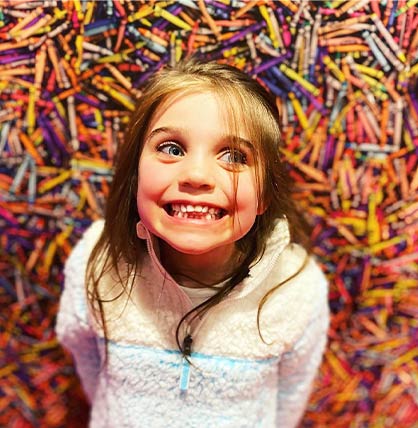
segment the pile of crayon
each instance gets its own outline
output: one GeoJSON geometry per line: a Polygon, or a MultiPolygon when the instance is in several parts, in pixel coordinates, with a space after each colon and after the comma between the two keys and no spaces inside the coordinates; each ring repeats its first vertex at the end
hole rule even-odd
{"type": "Polygon", "coordinates": [[[265,0],[224,0],[132,1],[128,0],[74,1],[0,0],[0,305],[0,425],[12,427],[85,427],[87,409],[69,357],[57,343],[53,330],[62,281],[62,267],[71,249],[89,224],[102,214],[111,179],[114,152],[123,139],[123,130],[149,76],[167,63],[175,63],[189,55],[226,62],[245,70],[277,97],[284,142],[283,154],[296,185],[295,194],[313,227],[314,250],[331,282],[330,302],[333,315],[328,347],[303,423],[303,427],[413,427],[418,417],[417,393],[418,389],[418,289],[418,0],[351,0],[345,1],[265,0]]]}

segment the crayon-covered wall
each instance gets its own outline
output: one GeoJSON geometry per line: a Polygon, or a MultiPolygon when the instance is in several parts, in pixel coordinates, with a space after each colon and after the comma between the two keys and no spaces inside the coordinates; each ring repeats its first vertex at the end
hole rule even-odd
{"type": "Polygon", "coordinates": [[[302,427],[415,427],[418,416],[418,333],[418,245],[417,240],[418,190],[418,9],[416,0],[296,1],[185,0],[181,1],[44,1],[0,0],[0,427],[84,427],[88,411],[69,356],[58,346],[53,330],[62,281],[62,267],[72,247],[88,225],[102,213],[108,191],[116,146],[122,142],[122,131],[148,77],[166,63],[173,63],[188,55],[227,62],[245,70],[277,96],[285,145],[283,152],[296,185],[296,195],[312,224],[314,249],[330,281],[330,302],[333,314],[328,347],[302,427]]]}

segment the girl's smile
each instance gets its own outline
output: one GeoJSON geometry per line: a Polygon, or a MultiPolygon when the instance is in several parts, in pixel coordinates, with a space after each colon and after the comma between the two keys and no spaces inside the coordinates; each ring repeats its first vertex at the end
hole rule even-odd
{"type": "Polygon", "coordinates": [[[139,162],[139,174],[137,200],[140,218],[147,229],[170,247],[170,253],[180,260],[186,255],[195,256],[203,256],[208,262],[218,260],[228,261],[235,252],[234,243],[245,235],[251,228],[259,211],[258,206],[258,192],[255,175],[253,148],[247,137],[244,129],[240,130],[240,135],[231,137],[227,122],[227,116],[215,95],[209,92],[202,93],[180,93],[170,98],[158,108],[146,133],[144,146],[139,162]],[[239,141],[238,149],[231,149],[231,140],[239,141]]]}
{"type": "Polygon", "coordinates": [[[198,220],[205,223],[209,221],[214,221],[222,218],[226,214],[226,210],[222,208],[211,205],[207,205],[206,203],[196,203],[184,201],[180,202],[170,203],[165,205],[165,209],[169,215],[179,219],[190,220],[198,220]]]}

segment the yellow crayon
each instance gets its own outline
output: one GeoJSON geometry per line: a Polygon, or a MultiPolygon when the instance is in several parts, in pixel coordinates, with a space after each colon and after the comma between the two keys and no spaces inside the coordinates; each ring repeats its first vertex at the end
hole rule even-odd
{"type": "Polygon", "coordinates": [[[176,63],[178,63],[181,59],[183,51],[182,46],[182,40],[181,38],[177,38],[175,41],[175,55],[176,63]]]}
{"type": "Polygon", "coordinates": [[[276,37],[272,21],[269,14],[267,7],[263,4],[259,5],[259,10],[265,22],[266,22],[270,37],[271,40],[274,48],[276,49],[279,47],[279,43],[276,37]]]}
{"type": "Polygon", "coordinates": [[[27,106],[26,119],[28,131],[28,134],[31,135],[34,131],[36,123],[35,107],[37,95],[36,97],[36,88],[32,86],[29,91],[28,105],[27,106]]]}
{"type": "Polygon", "coordinates": [[[318,88],[317,88],[311,83],[305,79],[292,69],[284,64],[282,63],[279,67],[281,71],[285,74],[291,79],[296,81],[297,82],[308,91],[315,96],[318,96],[320,92],[318,88]]]}
{"type": "Polygon", "coordinates": [[[52,22],[58,21],[64,19],[68,12],[66,9],[64,9],[62,10],[56,7],[55,9],[54,7],[54,21],[52,22]]]}
{"type": "Polygon", "coordinates": [[[369,245],[377,244],[380,240],[380,227],[378,219],[376,213],[377,205],[376,194],[372,192],[369,196],[368,209],[368,216],[367,223],[368,237],[369,245]]]}
{"type": "MultiPolygon", "coordinates": [[[[379,343],[375,345],[369,345],[371,350],[378,352],[383,352],[392,349],[398,348],[405,345],[409,344],[411,340],[406,334],[404,337],[401,337],[387,340],[383,343],[379,343]]],[[[391,290],[371,290],[366,294],[371,294],[374,296],[374,292],[378,291],[377,296],[382,295],[386,292],[392,292],[395,290],[391,290]]]]}
{"type": "Polygon", "coordinates": [[[80,69],[82,61],[83,49],[83,42],[84,38],[83,34],[78,34],[75,39],[75,43],[77,54],[76,59],[74,63],[74,71],[76,75],[80,75],[80,69]]]}
{"type": "Polygon", "coordinates": [[[344,225],[350,226],[353,228],[354,234],[358,236],[363,235],[366,231],[366,221],[363,219],[352,217],[343,217],[339,219],[339,222],[344,225]]]}
{"type": "Polygon", "coordinates": [[[128,18],[127,18],[130,23],[145,17],[152,14],[153,12],[153,7],[149,5],[144,5],[135,13],[128,16],[128,18]]]}
{"type": "Polygon", "coordinates": [[[62,103],[60,98],[57,97],[59,96],[55,96],[51,99],[54,103],[54,105],[61,117],[66,117],[67,113],[62,103]]]}
{"type": "Polygon", "coordinates": [[[74,8],[77,14],[77,17],[79,21],[82,21],[83,19],[83,14],[82,7],[80,1],[81,0],[73,0],[74,8]]]}
{"type": "Polygon", "coordinates": [[[306,139],[309,140],[312,136],[316,129],[322,117],[322,113],[315,109],[309,118],[308,122],[308,127],[305,131],[306,139]]]}
{"type": "Polygon", "coordinates": [[[70,178],[72,174],[72,171],[65,171],[58,175],[58,176],[47,181],[38,187],[38,192],[41,194],[50,190],[60,184],[64,182],[70,178]]]}
{"type": "Polygon", "coordinates": [[[54,240],[49,243],[49,244],[44,254],[43,260],[44,262],[42,267],[42,271],[46,274],[50,271],[50,267],[57,249],[57,245],[55,240],[54,240]]]}
{"type": "Polygon", "coordinates": [[[349,379],[350,375],[349,374],[340,362],[338,358],[333,354],[331,350],[328,350],[325,355],[325,358],[333,370],[334,373],[343,380],[345,381],[349,379]]]}
{"type": "Polygon", "coordinates": [[[86,11],[84,15],[84,19],[83,21],[84,25],[88,25],[91,22],[93,15],[95,4],[95,2],[89,1],[91,2],[87,2],[86,11]]]}
{"type": "Polygon", "coordinates": [[[418,356],[418,347],[413,347],[413,348],[403,354],[397,358],[392,363],[392,367],[396,368],[408,362],[408,361],[412,361],[416,359],[418,356]]]}
{"type": "Polygon", "coordinates": [[[327,68],[331,71],[340,82],[345,82],[346,78],[344,74],[339,68],[336,63],[332,60],[330,56],[326,55],[323,58],[323,62],[327,68]]]}
{"type": "Polygon", "coordinates": [[[307,118],[299,101],[293,92],[290,92],[288,95],[293,107],[296,114],[303,129],[305,130],[309,127],[309,123],[307,118]]]}
{"type": "MultiPolygon", "coordinates": [[[[130,53],[134,52],[136,50],[134,49],[129,49],[122,52],[116,53],[114,55],[110,55],[102,57],[97,60],[97,62],[101,64],[110,62],[117,63],[128,61],[130,57],[129,58],[130,53]]],[[[145,44],[145,42],[140,42],[135,45],[135,47],[139,49],[138,45],[139,46],[143,47],[145,44]]]]}
{"type": "Polygon", "coordinates": [[[396,12],[396,16],[398,16],[402,14],[407,11],[411,8],[418,4],[418,0],[408,0],[404,6],[403,6],[396,12]]]}
{"type": "Polygon", "coordinates": [[[340,133],[342,130],[342,122],[343,120],[346,116],[348,111],[354,107],[354,103],[355,102],[351,101],[349,103],[345,105],[343,109],[341,109],[334,121],[334,122],[330,128],[330,132],[332,135],[336,135],[340,133]]]}
{"type": "Polygon", "coordinates": [[[103,84],[102,83],[101,88],[102,89],[106,92],[113,98],[129,109],[132,112],[135,108],[135,103],[133,102],[125,96],[109,86],[108,84],[103,84]]]}
{"type": "Polygon", "coordinates": [[[355,67],[360,73],[364,73],[378,79],[382,78],[384,76],[384,72],[382,70],[378,70],[375,68],[369,67],[362,64],[356,63],[355,62],[355,67]]]}
{"type": "Polygon", "coordinates": [[[370,246],[370,251],[374,254],[378,253],[387,248],[389,248],[404,242],[406,241],[406,236],[402,235],[400,235],[385,241],[379,242],[370,246]]]}
{"type": "Polygon", "coordinates": [[[154,9],[155,15],[155,16],[160,17],[161,17],[176,26],[187,31],[191,31],[192,27],[184,21],[172,14],[166,10],[161,8],[161,7],[156,5],[154,9]]]}

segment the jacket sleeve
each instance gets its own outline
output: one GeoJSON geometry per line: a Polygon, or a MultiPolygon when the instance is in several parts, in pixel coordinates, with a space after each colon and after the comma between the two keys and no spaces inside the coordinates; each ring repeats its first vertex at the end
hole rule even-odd
{"type": "Polygon", "coordinates": [[[87,231],[83,238],[76,244],[65,265],[64,272],[64,288],[60,300],[55,329],[58,339],[64,347],[70,351],[74,359],[76,369],[81,381],[84,390],[90,402],[91,402],[94,396],[96,388],[101,364],[99,352],[97,344],[97,335],[89,323],[87,313],[87,304],[85,290],[85,282],[84,278],[87,261],[89,253],[86,248],[90,246],[91,237],[87,231]]]}
{"type": "Polygon", "coordinates": [[[321,303],[318,305],[314,315],[311,319],[302,335],[290,351],[284,354],[279,364],[279,383],[277,427],[296,427],[303,415],[312,389],[314,379],[322,359],[327,340],[327,332],[329,324],[329,306],[326,298],[323,298],[321,303]]]}

